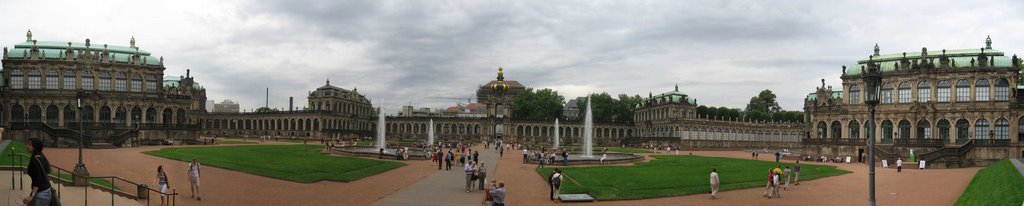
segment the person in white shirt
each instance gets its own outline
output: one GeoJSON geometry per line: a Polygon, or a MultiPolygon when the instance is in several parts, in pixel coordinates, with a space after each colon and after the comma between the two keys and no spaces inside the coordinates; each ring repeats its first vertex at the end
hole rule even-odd
{"type": "Polygon", "coordinates": [[[897,162],[896,160],[897,168],[898,173],[901,173],[902,169],[902,163],[903,163],[901,159],[902,158],[898,158],[897,162]]]}
{"type": "Polygon", "coordinates": [[[717,194],[720,182],[719,177],[715,168],[713,168],[711,173],[710,176],[711,196],[712,200],[717,198],[717,194]]]}
{"type": "Polygon", "coordinates": [[[188,174],[191,185],[190,187],[192,192],[192,197],[193,197],[200,201],[202,200],[199,190],[200,184],[200,165],[195,157],[189,164],[188,174]]]}
{"type": "Polygon", "coordinates": [[[780,198],[779,189],[780,177],[781,176],[777,174],[773,176],[772,195],[775,198],[780,198]]]}
{"type": "Polygon", "coordinates": [[[523,163],[525,164],[527,163],[529,152],[530,154],[529,150],[525,149],[523,149],[523,163]]]}

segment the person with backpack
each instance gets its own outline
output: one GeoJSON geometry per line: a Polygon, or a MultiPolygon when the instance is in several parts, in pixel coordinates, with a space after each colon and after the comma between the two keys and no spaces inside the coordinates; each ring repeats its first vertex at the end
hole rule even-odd
{"type": "Polygon", "coordinates": [[[49,162],[43,154],[42,151],[44,146],[42,140],[35,138],[30,138],[26,143],[27,152],[31,153],[31,158],[28,165],[27,172],[31,180],[31,194],[23,199],[23,204],[31,206],[46,206],[51,205],[51,201],[53,201],[53,192],[48,177],[51,171],[49,162]]]}
{"type": "Polygon", "coordinates": [[[560,169],[556,168],[550,180],[552,189],[552,195],[551,200],[556,202],[560,199],[558,198],[560,191],[560,186],[563,180],[562,175],[560,169]]]}

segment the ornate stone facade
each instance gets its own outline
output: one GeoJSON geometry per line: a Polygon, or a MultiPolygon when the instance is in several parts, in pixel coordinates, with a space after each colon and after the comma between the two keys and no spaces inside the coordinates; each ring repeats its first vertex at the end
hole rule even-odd
{"type": "Polygon", "coordinates": [[[986,165],[996,160],[1022,156],[1020,139],[1024,138],[1021,124],[1024,119],[1024,99],[1017,95],[1020,90],[1020,60],[1016,56],[1008,57],[991,47],[991,39],[986,39],[986,47],[978,49],[944,50],[936,52],[922,48],[921,52],[909,52],[881,55],[876,44],[875,53],[865,59],[858,61],[850,70],[843,66],[842,89],[833,89],[822,81],[822,86],[806,98],[805,109],[810,115],[810,139],[805,140],[807,150],[822,155],[848,156],[859,157],[864,155],[865,141],[868,136],[868,106],[863,103],[865,96],[862,74],[867,67],[875,66],[881,69],[884,81],[879,90],[880,102],[876,109],[877,128],[874,135],[879,144],[880,158],[894,161],[895,157],[908,158],[910,149],[927,161],[939,161],[935,165],[953,167],[977,165],[986,165]],[[960,151],[966,155],[952,155],[953,151],[960,151]]]}
{"type": "Polygon", "coordinates": [[[17,43],[12,50],[4,47],[2,80],[0,84],[0,125],[9,128],[7,136],[22,137],[39,137],[62,144],[77,143],[79,134],[78,123],[82,121],[87,144],[133,144],[149,139],[182,138],[196,138],[198,118],[205,112],[206,92],[189,74],[182,76],[164,76],[164,65],[163,58],[154,57],[148,52],[138,49],[132,37],[129,47],[102,45],[93,45],[87,38],[84,43],[34,41],[30,31],[25,42],[17,43]]]}

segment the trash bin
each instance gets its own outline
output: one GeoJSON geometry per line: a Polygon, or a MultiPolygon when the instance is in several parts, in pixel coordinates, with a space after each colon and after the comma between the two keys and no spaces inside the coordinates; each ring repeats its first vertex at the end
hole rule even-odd
{"type": "Polygon", "coordinates": [[[146,184],[139,184],[137,187],[137,198],[140,199],[148,199],[150,190],[149,192],[148,185],[146,184]]]}

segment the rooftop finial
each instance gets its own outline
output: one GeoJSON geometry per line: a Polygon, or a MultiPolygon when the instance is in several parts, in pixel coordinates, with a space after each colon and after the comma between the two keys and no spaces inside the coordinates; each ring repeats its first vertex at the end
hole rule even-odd
{"type": "Polygon", "coordinates": [[[90,39],[86,39],[85,44],[87,48],[91,46],[91,41],[90,39]]]}
{"type": "Polygon", "coordinates": [[[675,84],[675,90],[673,90],[678,92],[679,91],[678,86],[678,84],[675,84]]]}
{"type": "Polygon", "coordinates": [[[330,81],[328,77],[326,80],[326,85],[330,86],[328,85],[330,85],[330,81]]]}
{"type": "Polygon", "coordinates": [[[878,44],[876,43],[874,47],[874,52],[873,56],[880,56],[880,49],[878,44]]]}
{"type": "Polygon", "coordinates": [[[988,36],[987,37],[985,42],[986,46],[985,48],[988,49],[992,49],[991,45],[992,43],[992,39],[991,41],[990,35],[988,36]]]}
{"type": "Polygon", "coordinates": [[[32,33],[30,29],[28,30],[26,35],[27,39],[26,41],[32,41],[32,33]]]}
{"type": "Polygon", "coordinates": [[[500,66],[499,65],[498,71],[498,75],[497,80],[502,81],[503,81],[504,77],[503,79],[503,68],[500,66]]]}
{"type": "Polygon", "coordinates": [[[136,42],[134,36],[132,36],[130,40],[130,47],[132,48],[136,48],[136,44],[135,44],[136,42]]]}

